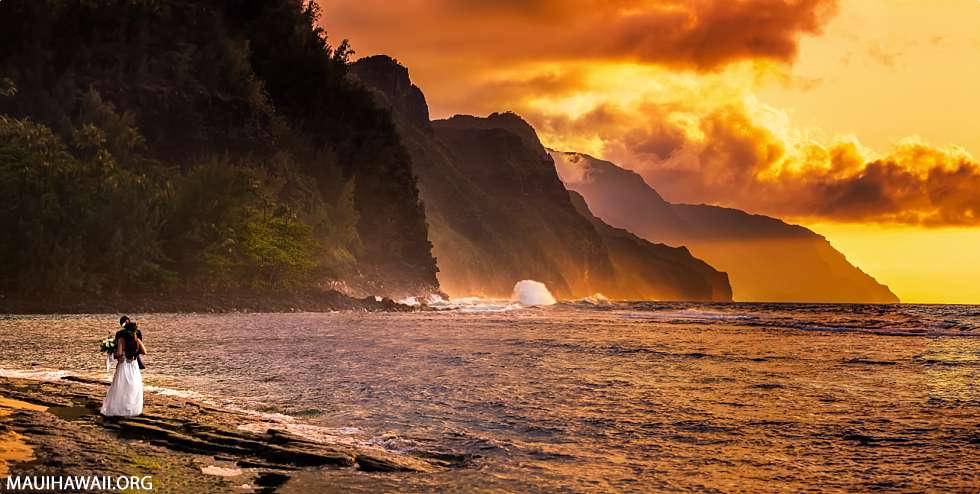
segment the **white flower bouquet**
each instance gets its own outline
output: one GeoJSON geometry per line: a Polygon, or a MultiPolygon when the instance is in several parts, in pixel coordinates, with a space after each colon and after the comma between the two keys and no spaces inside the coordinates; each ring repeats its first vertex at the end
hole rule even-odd
{"type": "Polygon", "coordinates": [[[106,354],[106,368],[107,372],[111,371],[115,359],[114,355],[116,348],[116,344],[115,337],[111,334],[100,341],[100,353],[106,354]]]}
{"type": "Polygon", "coordinates": [[[100,353],[102,353],[110,355],[114,354],[116,347],[116,343],[115,339],[111,334],[104,339],[100,341],[100,353]]]}

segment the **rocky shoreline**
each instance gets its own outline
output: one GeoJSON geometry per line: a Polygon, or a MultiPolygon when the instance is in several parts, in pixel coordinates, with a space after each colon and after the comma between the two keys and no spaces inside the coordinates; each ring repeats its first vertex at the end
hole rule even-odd
{"type": "Polygon", "coordinates": [[[242,412],[219,409],[196,401],[150,393],[145,394],[144,414],[130,418],[104,418],[98,412],[107,386],[103,382],[73,377],[54,381],[39,381],[16,378],[0,378],[0,477],[10,476],[150,476],[155,492],[275,492],[288,483],[294,475],[327,469],[346,469],[370,475],[425,475],[461,467],[470,462],[466,456],[435,452],[394,453],[382,449],[311,441],[272,427],[259,433],[246,430],[241,425],[258,422],[255,416],[242,412]]]}
{"type": "Polygon", "coordinates": [[[155,292],[95,295],[89,294],[50,294],[30,296],[0,293],[0,314],[66,314],[89,313],[210,313],[245,312],[325,312],[341,310],[381,311],[415,311],[421,307],[401,304],[389,298],[377,299],[371,296],[362,298],[352,297],[335,290],[312,290],[288,292],[268,292],[244,290],[213,292],[155,292]]]}

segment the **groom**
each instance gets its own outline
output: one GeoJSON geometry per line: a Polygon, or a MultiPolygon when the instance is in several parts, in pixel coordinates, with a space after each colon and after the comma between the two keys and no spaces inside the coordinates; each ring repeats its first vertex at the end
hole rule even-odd
{"type": "MultiPolygon", "coordinates": [[[[130,318],[124,314],[120,319],[119,322],[121,329],[116,335],[117,339],[120,335],[118,334],[125,330],[126,324],[130,322],[130,318]]],[[[141,354],[137,353],[137,357],[136,358],[139,369],[142,370],[146,368],[141,358],[141,354]]],[[[141,342],[143,339],[141,331],[137,327],[136,332],[136,339],[137,337],[141,342]]]]}

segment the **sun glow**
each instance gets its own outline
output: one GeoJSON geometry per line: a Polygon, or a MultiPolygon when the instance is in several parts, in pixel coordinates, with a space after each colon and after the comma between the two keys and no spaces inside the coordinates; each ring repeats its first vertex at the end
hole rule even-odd
{"type": "Polygon", "coordinates": [[[805,225],[827,238],[834,247],[844,252],[850,261],[889,286],[904,303],[980,303],[980,229],[962,228],[941,228],[924,230],[920,228],[882,225],[823,223],[805,225]]]}

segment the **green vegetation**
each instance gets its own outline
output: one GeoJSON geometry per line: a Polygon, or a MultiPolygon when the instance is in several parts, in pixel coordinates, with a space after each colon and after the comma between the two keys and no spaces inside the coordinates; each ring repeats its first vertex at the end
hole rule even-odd
{"type": "Polygon", "coordinates": [[[6,0],[0,3],[0,190],[5,198],[0,208],[0,291],[30,293],[239,288],[297,290],[335,279],[381,293],[435,289],[435,265],[409,157],[398,138],[388,113],[376,108],[369,93],[347,79],[349,45],[331,46],[319,25],[316,5],[295,0],[194,2],[182,0],[6,0]]]}

